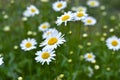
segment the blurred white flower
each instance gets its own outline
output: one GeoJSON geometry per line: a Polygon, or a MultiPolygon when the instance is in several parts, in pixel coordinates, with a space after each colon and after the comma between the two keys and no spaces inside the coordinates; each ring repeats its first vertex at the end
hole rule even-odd
{"type": "Polygon", "coordinates": [[[84,20],[88,15],[86,12],[82,11],[78,11],[78,12],[73,13],[73,18],[75,21],[80,20],[84,20]]]}
{"type": "Polygon", "coordinates": [[[100,67],[99,65],[95,65],[94,67],[97,71],[100,67]]]}
{"type": "Polygon", "coordinates": [[[53,60],[55,60],[54,56],[55,58],[56,54],[53,54],[56,52],[51,50],[45,49],[41,50],[43,51],[38,51],[34,54],[38,56],[35,58],[36,61],[42,63],[42,65],[46,62],[49,66],[49,63],[53,60]]]}
{"type": "Polygon", "coordinates": [[[22,17],[22,21],[27,21],[28,20],[27,17],[22,17]]]}
{"type": "Polygon", "coordinates": [[[10,31],[10,26],[5,26],[3,29],[3,31],[7,32],[10,31]]]}
{"type": "Polygon", "coordinates": [[[42,37],[44,38],[42,39],[45,39],[49,37],[50,35],[54,34],[58,34],[58,32],[55,28],[51,28],[49,29],[43,33],[42,37]]]}
{"type": "Polygon", "coordinates": [[[18,77],[18,80],[23,80],[23,77],[19,76],[21,77],[18,77]]]}
{"type": "Polygon", "coordinates": [[[47,30],[50,26],[51,25],[47,22],[43,22],[45,23],[40,24],[39,28],[38,26],[39,31],[43,31],[43,32],[47,30]]]}
{"type": "Polygon", "coordinates": [[[52,6],[55,11],[60,11],[65,8],[66,8],[67,4],[67,2],[65,1],[58,1],[54,3],[53,4],[52,6]]]}
{"type": "Polygon", "coordinates": [[[9,17],[6,13],[3,17],[4,19],[8,19],[9,17]]]}
{"type": "Polygon", "coordinates": [[[79,6],[77,7],[72,7],[71,10],[74,11],[82,11],[86,12],[87,10],[87,8],[83,6],[79,6]]]}
{"type": "Polygon", "coordinates": [[[33,5],[31,5],[28,7],[27,8],[23,13],[23,16],[28,17],[35,16],[33,15],[39,14],[39,10],[33,5]]]}
{"type": "Polygon", "coordinates": [[[87,17],[83,20],[82,20],[84,23],[84,25],[91,25],[91,26],[96,24],[97,20],[96,22],[96,19],[90,16],[87,17]]]}
{"type": "Polygon", "coordinates": [[[0,64],[1,66],[4,62],[3,59],[4,58],[0,56],[0,64]]]}
{"type": "Polygon", "coordinates": [[[91,62],[95,60],[95,56],[91,51],[90,53],[86,53],[84,56],[85,60],[91,62]]]}
{"type": "Polygon", "coordinates": [[[106,44],[108,48],[115,51],[115,50],[119,50],[120,48],[120,38],[119,38],[115,36],[111,36],[113,37],[109,37],[106,41],[106,44]]]}
{"type": "Polygon", "coordinates": [[[41,2],[49,2],[49,0],[41,0],[41,2]]]}
{"type": "Polygon", "coordinates": [[[90,67],[88,67],[88,76],[91,77],[92,77],[94,73],[92,68],[90,67]]]}
{"type": "Polygon", "coordinates": [[[88,6],[91,7],[98,7],[100,4],[98,0],[88,0],[87,3],[88,6]]]}
{"type": "Polygon", "coordinates": [[[36,40],[32,38],[33,39],[27,38],[29,39],[25,39],[21,42],[20,46],[22,50],[27,51],[37,48],[36,47],[35,45],[37,44],[36,40]]]}

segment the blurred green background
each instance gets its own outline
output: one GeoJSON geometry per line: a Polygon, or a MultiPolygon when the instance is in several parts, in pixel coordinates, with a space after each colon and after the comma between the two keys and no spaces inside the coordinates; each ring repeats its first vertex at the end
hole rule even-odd
{"type": "Polygon", "coordinates": [[[70,11],[73,6],[78,6],[82,5],[87,7],[88,11],[86,12],[91,16],[95,17],[97,20],[97,24],[94,26],[84,26],[80,21],[76,22],[68,22],[68,25],[66,26],[65,27],[63,23],[60,27],[55,24],[56,18],[64,13],[62,12],[55,12],[52,8],[52,3],[56,1],[57,0],[49,0],[49,2],[44,3],[39,0],[0,0],[0,52],[4,58],[4,63],[0,68],[0,80],[17,80],[19,76],[20,77],[21,77],[25,80],[61,80],[59,79],[58,79],[61,75],[65,75],[60,79],[62,80],[120,80],[120,51],[115,52],[111,50],[108,50],[108,49],[105,44],[105,39],[113,35],[120,37],[120,4],[120,0],[99,0],[100,2],[100,7],[96,8],[91,8],[86,5],[86,0],[69,0],[67,8],[64,10],[65,12],[70,11]],[[64,34],[65,34],[65,38],[67,42],[56,50],[56,61],[51,62],[50,65],[41,65],[41,63],[38,63],[34,60],[36,51],[43,49],[38,47],[36,50],[34,50],[27,52],[21,50],[19,46],[22,40],[29,37],[34,38],[36,39],[38,43],[42,42],[43,41],[42,36],[42,32],[37,31],[40,23],[48,21],[51,25],[51,27],[53,27],[64,34]],[[22,20],[23,16],[23,12],[26,8],[28,6],[32,4],[34,5],[40,10],[40,14],[33,17],[28,18],[28,19],[29,20],[25,21],[22,20]],[[86,52],[93,52],[96,56],[96,63],[93,64],[85,61],[82,57],[86,52]],[[92,68],[94,73],[92,77],[88,77],[89,72],[88,67],[92,68]],[[28,31],[31,31],[35,34],[31,35],[27,35],[28,31]],[[10,28],[10,29],[11,30],[7,31],[4,30],[6,26],[10,28]],[[83,35],[84,33],[88,34],[88,37],[84,38],[83,35]],[[97,70],[95,68],[96,65],[99,65],[100,68],[97,70]],[[105,9],[101,9],[101,5],[105,7],[105,9]],[[110,31],[111,29],[115,30],[111,33],[110,31]],[[18,46],[18,49],[16,49],[16,46],[18,46]],[[7,16],[9,18],[4,18],[7,16]]]}

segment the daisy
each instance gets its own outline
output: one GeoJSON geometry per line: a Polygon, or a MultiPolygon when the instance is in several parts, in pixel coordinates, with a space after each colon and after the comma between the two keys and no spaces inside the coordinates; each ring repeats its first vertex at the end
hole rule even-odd
{"type": "Polygon", "coordinates": [[[95,0],[88,0],[87,3],[88,6],[93,7],[98,7],[100,5],[99,1],[95,0]]]}
{"type": "Polygon", "coordinates": [[[52,6],[55,11],[60,11],[65,8],[66,8],[67,4],[67,2],[65,1],[58,1],[54,3],[53,4],[52,6]]]}
{"type": "Polygon", "coordinates": [[[95,56],[92,52],[90,53],[86,53],[84,56],[84,57],[86,60],[87,61],[91,62],[95,60],[95,56]]]}
{"type": "Polygon", "coordinates": [[[80,6],[76,7],[72,7],[72,9],[70,10],[75,11],[82,11],[86,12],[87,10],[87,8],[83,6],[80,6]]]}
{"type": "Polygon", "coordinates": [[[49,66],[49,64],[52,60],[56,60],[55,59],[54,57],[57,55],[53,54],[56,52],[51,50],[45,49],[41,50],[43,51],[38,51],[35,53],[37,56],[35,59],[36,61],[42,63],[42,65],[46,62],[49,66]]]}
{"type": "Polygon", "coordinates": [[[106,44],[108,48],[115,51],[115,50],[119,50],[120,48],[120,39],[118,37],[114,36],[111,37],[106,40],[106,44]]]}
{"type": "Polygon", "coordinates": [[[51,35],[54,34],[58,34],[58,32],[55,28],[51,28],[49,29],[43,33],[43,36],[42,34],[43,39],[45,39],[51,35]]]}
{"type": "Polygon", "coordinates": [[[56,49],[58,45],[59,47],[61,43],[62,44],[67,41],[62,37],[65,36],[60,33],[62,32],[57,33],[59,34],[54,34],[50,35],[47,39],[40,44],[40,47],[44,46],[44,49],[56,49]]]}
{"type": "Polygon", "coordinates": [[[29,5],[31,6],[27,7],[27,9],[31,14],[31,16],[34,16],[35,14],[39,14],[39,10],[33,5],[29,5]]]}
{"type": "Polygon", "coordinates": [[[75,20],[80,20],[84,19],[89,15],[85,13],[87,12],[79,11],[75,13],[74,14],[74,20],[77,21],[75,20]]]}
{"type": "Polygon", "coordinates": [[[3,61],[3,57],[0,56],[0,64],[1,66],[4,62],[3,61]]]}
{"type": "Polygon", "coordinates": [[[35,46],[37,43],[35,39],[33,39],[27,38],[29,39],[25,39],[21,42],[20,46],[22,50],[27,51],[31,50],[36,48],[36,46],[35,46]]]}
{"type": "Polygon", "coordinates": [[[57,18],[56,24],[59,25],[60,25],[64,22],[66,27],[67,23],[67,22],[72,20],[73,18],[73,13],[69,11],[69,12],[66,13],[66,11],[62,16],[58,17],[57,18]]]}
{"type": "Polygon", "coordinates": [[[88,16],[90,17],[87,17],[83,20],[82,20],[84,23],[84,25],[95,25],[97,21],[96,20],[95,18],[88,16]]]}
{"type": "Polygon", "coordinates": [[[49,2],[49,0],[41,0],[41,2],[49,2]]]}
{"type": "Polygon", "coordinates": [[[51,25],[47,22],[43,22],[45,23],[40,24],[39,28],[38,26],[39,31],[43,31],[43,32],[47,30],[50,26],[51,25]]]}
{"type": "Polygon", "coordinates": [[[30,17],[31,15],[29,11],[27,10],[26,9],[23,13],[23,16],[26,17],[30,17]]]}
{"type": "Polygon", "coordinates": [[[23,14],[25,17],[35,16],[33,15],[39,14],[39,10],[33,5],[29,5],[31,6],[27,7],[27,11],[26,9],[23,14]]]}

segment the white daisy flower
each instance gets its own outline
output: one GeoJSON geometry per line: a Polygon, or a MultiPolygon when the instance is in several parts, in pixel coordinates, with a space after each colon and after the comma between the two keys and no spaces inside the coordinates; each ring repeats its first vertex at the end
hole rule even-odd
{"type": "Polygon", "coordinates": [[[23,13],[23,16],[26,17],[30,17],[31,15],[29,11],[27,10],[26,9],[23,13]]]}
{"type": "Polygon", "coordinates": [[[100,4],[98,0],[88,0],[87,3],[88,6],[91,7],[98,7],[100,4]]]}
{"type": "Polygon", "coordinates": [[[33,39],[27,38],[29,39],[25,39],[21,42],[20,46],[22,50],[27,51],[31,50],[36,48],[36,46],[35,46],[37,43],[35,39],[33,39]]]}
{"type": "Polygon", "coordinates": [[[115,51],[115,50],[119,50],[120,48],[120,39],[118,37],[114,36],[111,37],[106,40],[106,44],[108,48],[115,51]]]}
{"type": "Polygon", "coordinates": [[[31,6],[27,7],[27,10],[30,12],[31,16],[34,16],[35,14],[39,14],[39,10],[33,5],[29,5],[31,6]]]}
{"type": "Polygon", "coordinates": [[[61,43],[62,44],[67,41],[62,37],[65,36],[60,33],[62,32],[57,33],[59,34],[54,34],[50,35],[47,39],[40,44],[40,47],[45,46],[44,49],[56,49],[58,45],[59,47],[61,43]]]}
{"type": "Polygon", "coordinates": [[[94,17],[88,16],[90,17],[87,17],[83,20],[82,20],[84,23],[84,25],[95,25],[97,21],[96,20],[94,17]]]}
{"type": "Polygon", "coordinates": [[[51,35],[54,34],[58,34],[59,33],[55,28],[51,28],[49,29],[43,33],[42,37],[44,38],[42,39],[45,39],[51,35]]]}
{"type": "Polygon", "coordinates": [[[49,2],[49,0],[41,0],[41,2],[49,2]]]}
{"type": "Polygon", "coordinates": [[[72,9],[70,10],[75,11],[82,11],[86,12],[87,10],[87,8],[83,6],[80,6],[76,7],[72,7],[72,9]]]}
{"type": "Polygon", "coordinates": [[[56,52],[51,50],[45,49],[41,51],[37,51],[37,53],[34,53],[38,56],[35,58],[36,61],[42,63],[42,65],[46,62],[49,66],[49,64],[52,60],[56,60],[55,59],[54,57],[57,55],[53,53],[55,53],[56,52]]]}
{"type": "Polygon", "coordinates": [[[88,15],[87,13],[82,11],[77,11],[79,12],[74,13],[74,20],[76,21],[77,20],[81,20],[85,19],[88,15]]]}
{"type": "Polygon", "coordinates": [[[3,59],[4,58],[0,56],[0,64],[1,66],[4,62],[3,59]]]}
{"type": "Polygon", "coordinates": [[[33,16],[37,14],[39,14],[39,10],[33,5],[31,5],[28,7],[27,8],[23,13],[23,16],[28,17],[33,16]]]}
{"type": "Polygon", "coordinates": [[[86,53],[84,56],[84,57],[86,60],[87,61],[91,62],[95,60],[95,56],[92,52],[90,53],[86,53]]]}
{"type": "Polygon", "coordinates": [[[88,74],[86,74],[90,77],[92,77],[94,73],[93,69],[90,67],[88,67],[88,74]]]}
{"type": "Polygon", "coordinates": [[[59,25],[61,25],[64,21],[66,27],[68,21],[72,21],[73,17],[73,13],[69,11],[69,12],[66,13],[66,11],[62,16],[58,17],[57,18],[56,24],[59,25]]]}
{"type": "Polygon", "coordinates": [[[43,22],[45,23],[40,24],[39,28],[38,26],[39,31],[43,31],[43,32],[47,30],[50,26],[51,25],[47,22],[43,22]]]}
{"type": "Polygon", "coordinates": [[[53,4],[52,6],[55,11],[60,11],[65,8],[66,8],[67,4],[67,2],[65,1],[58,1],[54,3],[53,4]]]}

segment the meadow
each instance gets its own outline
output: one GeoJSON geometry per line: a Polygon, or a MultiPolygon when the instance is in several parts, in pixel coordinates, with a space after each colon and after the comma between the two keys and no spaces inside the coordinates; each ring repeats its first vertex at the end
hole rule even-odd
{"type": "MultiPolygon", "coordinates": [[[[119,10],[120,4],[120,0],[93,0],[94,1],[98,1],[99,5],[92,7],[86,3],[91,0],[60,0],[65,1],[67,5],[62,9],[57,11],[53,8],[53,4],[59,0],[0,0],[0,58],[4,58],[0,60],[0,80],[120,80],[120,37],[120,8],[119,10]],[[76,14],[78,6],[84,6],[86,9],[85,14],[85,18],[79,18],[79,21],[74,15],[76,14]],[[54,39],[48,46],[47,41],[54,35],[60,35],[55,46],[50,47],[55,41],[54,39]],[[43,38],[43,34],[46,33],[49,28],[56,30],[48,38],[43,38]],[[93,16],[96,22],[92,24],[91,23],[87,24],[84,20],[89,16],[93,16]],[[30,44],[26,45],[23,41],[29,39],[34,39],[32,48],[30,44]],[[31,10],[34,12],[38,10],[39,11],[33,14],[29,12],[30,5],[34,5],[35,10],[31,10]],[[44,50],[44,49],[48,51],[53,51],[53,53],[44,55],[40,56],[44,50]],[[39,28],[45,22],[49,23],[47,30],[46,27],[45,25],[43,29],[39,28]],[[62,14],[63,16],[69,11],[71,11],[69,17],[63,19],[62,14]],[[66,19],[71,17],[71,19],[65,22],[66,19]],[[85,57],[88,53],[90,56],[85,57]],[[25,15],[25,10],[28,11],[25,15]],[[111,39],[111,43],[109,40],[107,39],[111,39]],[[114,39],[113,41],[112,43],[112,39],[114,39]]],[[[92,6],[96,5],[94,3],[92,6]]]]}

